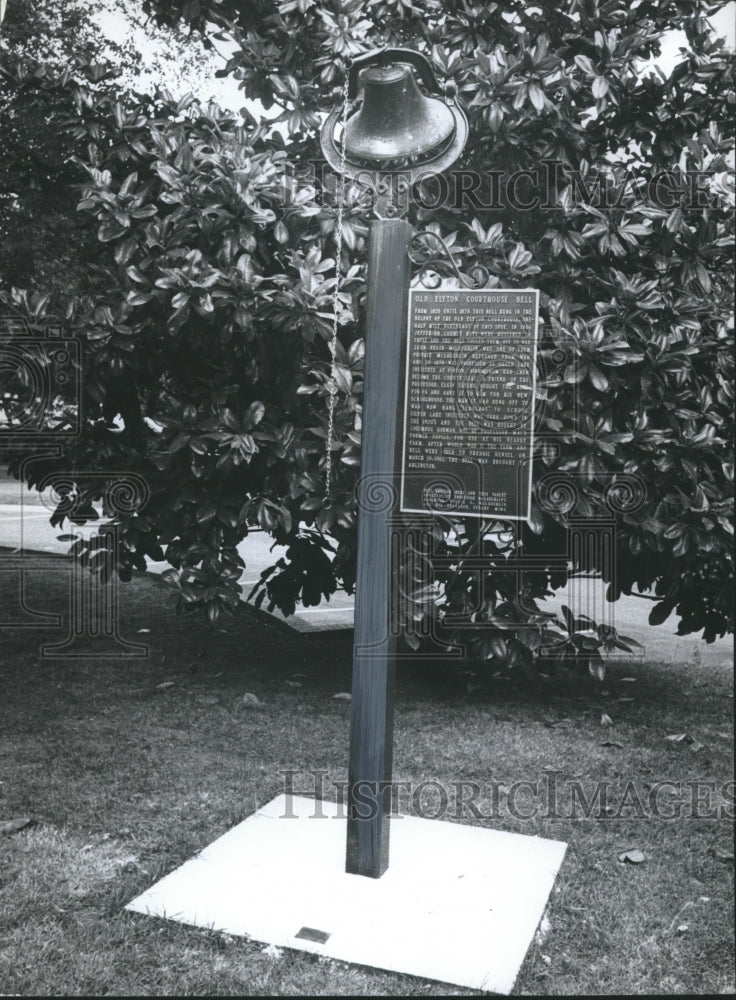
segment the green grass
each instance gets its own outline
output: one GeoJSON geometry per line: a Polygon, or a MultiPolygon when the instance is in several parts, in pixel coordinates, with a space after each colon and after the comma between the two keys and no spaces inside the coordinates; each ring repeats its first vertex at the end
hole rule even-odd
{"type": "MultiPolygon", "coordinates": [[[[60,638],[58,630],[12,629],[0,633],[0,820],[26,815],[34,820],[24,831],[0,838],[0,993],[30,995],[434,995],[465,992],[445,985],[287,952],[273,960],[258,943],[128,913],[124,904],[282,790],[279,768],[327,768],[335,781],[346,778],[349,704],[332,696],[350,687],[350,646],[333,638],[303,638],[244,609],[217,628],[175,618],[168,590],[152,579],[140,578],[122,589],[122,634],[151,646],[148,660],[40,660],[38,645],[60,638]],[[245,691],[256,693],[262,704],[254,710],[241,704],[245,691]]],[[[730,819],[683,818],[669,821],[638,817],[622,809],[620,818],[569,818],[568,781],[577,781],[589,795],[597,781],[609,781],[618,799],[630,780],[643,796],[659,780],[726,783],[732,774],[732,680],[726,668],[616,663],[603,689],[567,676],[529,692],[498,680],[468,691],[467,678],[454,669],[401,668],[398,681],[394,773],[396,780],[497,783],[503,787],[558,771],[561,818],[510,816],[503,788],[494,827],[566,840],[570,844],[548,909],[549,929],[530,948],[514,993],[538,995],[728,993],[733,991],[733,864],[721,856],[732,848],[730,819]],[[646,855],[641,865],[620,864],[618,854],[636,846],[646,855]],[[664,737],[685,732],[702,744],[674,743],[664,737]],[[615,725],[600,725],[605,712],[615,725]]],[[[65,612],[65,575],[51,559],[46,572],[31,574],[28,596],[33,608],[65,612]]],[[[0,576],[1,607],[17,607],[11,573],[0,576]]]]}

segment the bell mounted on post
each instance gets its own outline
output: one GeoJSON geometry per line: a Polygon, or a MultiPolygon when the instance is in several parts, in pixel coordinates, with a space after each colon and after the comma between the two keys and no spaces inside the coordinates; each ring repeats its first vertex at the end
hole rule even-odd
{"type": "Polygon", "coordinates": [[[321,144],[326,161],[337,171],[343,171],[351,179],[368,169],[388,173],[400,172],[410,181],[431,173],[438,173],[450,166],[461,154],[467,138],[467,120],[446,87],[444,100],[431,67],[424,56],[410,49],[386,48],[369,53],[354,60],[349,71],[347,97],[352,100],[357,96],[359,75],[363,88],[362,106],[341,126],[339,108],[328,116],[321,130],[321,144]],[[424,93],[418,86],[412,67],[416,70],[428,93],[424,93]],[[344,162],[341,153],[343,134],[335,136],[338,128],[344,127],[344,162]]]}

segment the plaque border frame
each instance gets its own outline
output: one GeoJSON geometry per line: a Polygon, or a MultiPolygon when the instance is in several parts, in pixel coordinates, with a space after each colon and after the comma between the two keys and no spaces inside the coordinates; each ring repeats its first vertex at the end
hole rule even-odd
{"type": "Polygon", "coordinates": [[[430,288],[418,284],[410,286],[407,300],[406,339],[403,418],[401,436],[401,462],[399,471],[400,483],[399,513],[438,514],[463,518],[470,517],[480,519],[494,518],[498,520],[530,522],[531,516],[531,502],[533,483],[533,461],[536,397],[538,340],[539,328],[539,304],[540,292],[538,288],[461,288],[442,281],[438,286],[430,288]],[[535,295],[535,312],[533,338],[532,366],[532,405],[530,409],[529,442],[529,476],[525,515],[497,514],[487,512],[457,511],[404,507],[405,480],[410,473],[406,469],[407,429],[412,326],[411,322],[413,295],[418,294],[430,294],[439,292],[458,293],[462,295],[478,294],[483,295],[504,293],[531,294],[535,295]]]}

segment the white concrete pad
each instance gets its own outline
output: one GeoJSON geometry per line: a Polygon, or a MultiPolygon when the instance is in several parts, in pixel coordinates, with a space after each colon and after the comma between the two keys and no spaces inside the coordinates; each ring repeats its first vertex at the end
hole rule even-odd
{"type": "Polygon", "coordinates": [[[509,993],[543,913],[567,846],[562,842],[446,822],[402,816],[391,820],[389,869],[379,880],[344,873],[347,820],[342,806],[298,796],[280,795],[127,905],[127,909],[252,938],[276,946],[297,949],[341,960],[498,993],[509,993]]]}

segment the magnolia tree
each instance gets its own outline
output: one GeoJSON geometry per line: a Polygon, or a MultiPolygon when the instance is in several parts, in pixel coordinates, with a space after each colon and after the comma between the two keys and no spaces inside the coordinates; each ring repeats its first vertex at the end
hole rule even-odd
{"type": "MultiPolygon", "coordinates": [[[[601,653],[629,646],[612,628],[580,614],[544,615],[537,602],[565,585],[569,571],[603,573],[609,601],[633,592],[653,592],[652,625],[677,612],[680,634],[698,632],[710,641],[731,627],[731,269],[732,189],[726,172],[733,114],[730,58],[704,19],[719,3],[568,1],[548,7],[431,0],[259,0],[253,3],[190,1],[147,4],[162,21],[187,19],[195,32],[237,43],[225,71],[240,80],[251,110],[233,116],[164,94],[103,96],[76,77],[73,133],[85,177],[79,212],[97,228],[96,292],[70,297],[65,322],[83,344],[83,427],[59,456],[25,465],[31,487],[56,468],[73,471],[73,496],[62,496],[54,522],[87,520],[102,494],[99,475],[135,469],[149,485],[146,507],[118,517],[121,576],[165,556],[184,606],[204,609],[211,619],[239,601],[244,563],[236,547],[255,525],[288,548],[261,584],[259,597],[289,613],[298,601],[311,606],[354,584],[360,443],[366,243],[370,200],[358,184],[345,189],[342,253],[336,262],[337,186],[320,159],[318,132],[352,57],[387,43],[424,52],[441,80],[453,82],[469,119],[470,139],[454,173],[414,190],[406,209],[414,227],[441,235],[461,272],[481,263],[496,286],[540,289],[540,370],[532,518],[517,526],[435,516],[427,523],[434,558],[402,568],[404,635],[410,647],[461,639],[467,653],[496,669],[531,665],[538,658],[573,659],[601,675],[601,653]],[[644,67],[673,28],[688,39],[673,70],[644,67]],[[571,525],[608,526],[611,546],[569,546],[571,525]],[[333,376],[330,351],[337,270],[339,335],[333,376]],[[327,456],[329,390],[336,389],[331,452],[327,456]],[[254,119],[259,101],[271,122],[254,119]],[[329,497],[324,486],[328,459],[332,469],[329,497]]],[[[5,301],[35,324],[47,321],[44,299],[16,291],[5,301]]]]}

